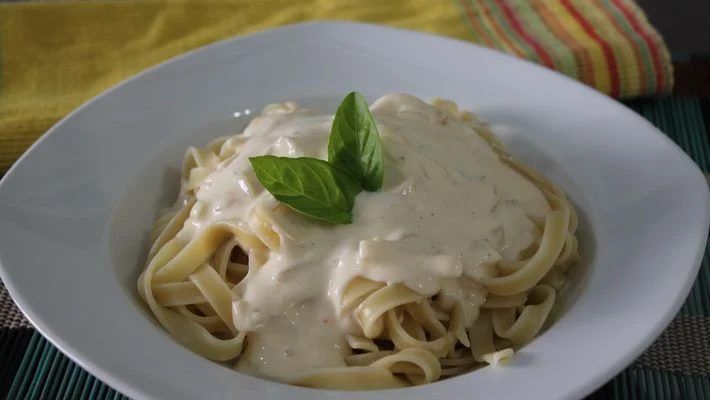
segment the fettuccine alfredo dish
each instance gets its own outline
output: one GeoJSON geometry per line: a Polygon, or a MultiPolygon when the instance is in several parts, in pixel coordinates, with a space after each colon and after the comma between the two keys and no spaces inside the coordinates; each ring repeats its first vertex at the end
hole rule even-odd
{"type": "Polygon", "coordinates": [[[570,267],[577,261],[576,214],[564,192],[539,173],[513,159],[481,120],[450,101],[436,100],[429,104],[409,95],[392,94],[381,97],[370,106],[351,93],[334,117],[302,108],[291,102],[268,105],[240,134],[216,139],[204,148],[189,148],[184,159],[178,202],[155,221],[147,263],[138,281],[138,292],[160,325],[181,343],[206,358],[233,366],[237,371],[282,382],[311,387],[352,390],[390,388],[429,383],[511,357],[543,330],[570,267]]]}

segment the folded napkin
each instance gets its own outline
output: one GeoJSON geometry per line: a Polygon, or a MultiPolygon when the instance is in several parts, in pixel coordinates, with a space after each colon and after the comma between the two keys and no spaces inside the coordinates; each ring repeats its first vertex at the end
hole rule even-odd
{"type": "Polygon", "coordinates": [[[431,32],[474,42],[520,56],[558,70],[614,97],[626,97],[667,94],[672,90],[672,72],[668,51],[661,37],[648,22],[642,11],[630,0],[363,0],[340,2],[325,0],[263,1],[189,0],[124,0],[120,1],[0,3],[0,173],[4,172],[30,144],[59,119],[83,102],[124,78],[170,57],[223,38],[307,20],[330,19],[366,21],[431,32]]]}

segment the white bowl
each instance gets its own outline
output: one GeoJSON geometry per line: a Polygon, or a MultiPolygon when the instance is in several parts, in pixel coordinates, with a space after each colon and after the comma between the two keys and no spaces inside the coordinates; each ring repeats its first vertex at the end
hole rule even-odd
{"type": "Polygon", "coordinates": [[[707,235],[709,214],[708,186],[699,170],[683,152],[648,122],[609,98],[550,70],[460,41],[377,26],[346,23],[315,23],[286,27],[214,44],[149,70],[100,95],[57,124],[17,162],[0,184],[0,273],[14,299],[37,328],[72,359],[115,388],[134,398],[235,398],[345,399],[384,398],[413,400],[434,398],[557,399],[582,397],[611,378],[645,349],[676,314],[696,275],[707,235]],[[272,101],[291,99],[332,112],[340,97],[355,89],[372,99],[387,92],[408,92],[424,98],[449,97],[489,119],[514,154],[563,186],[581,212],[581,263],[577,266],[558,320],[504,366],[491,367],[421,387],[376,392],[338,392],[294,387],[242,375],[188,351],[148,318],[135,296],[135,280],[146,253],[146,234],[159,208],[170,203],[176,194],[181,156],[188,145],[203,145],[214,136],[239,132],[254,111],[272,101]]]}

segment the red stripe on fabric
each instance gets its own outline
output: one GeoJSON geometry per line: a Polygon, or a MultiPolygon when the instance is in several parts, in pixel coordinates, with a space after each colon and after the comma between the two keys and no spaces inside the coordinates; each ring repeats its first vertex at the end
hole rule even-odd
{"type": "Polygon", "coordinates": [[[555,69],[554,61],[548,52],[533,38],[526,31],[509,5],[506,0],[495,0],[500,6],[503,11],[506,18],[510,23],[513,28],[523,40],[533,47],[535,51],[546,66],[552,69],[555,69]]]}
{"type": "Polygon", "coordinates": [[[561,2],[569,12],[579,23],[587,34],[595,40],[601,47],[606,60],[608,68],[610,69],[611,91],[610,96],[619,98],[619,91],[620,87],[618,67],[611,47],[607,41],[600,37],[589,23],[572,4],[570,0],[561,0],[561,2]]]}
{"type": "Polygon", "coordinates": [[[487,44],[490,48],[495,48],[495,45],[482,28],[478,24],[478,20],[477,22],[476,16],[471,8],[471,6],[467,0],[461,0],[460,2],[467,16],[471,23],[473,30],[474,28],[481,37],[487,44]]]}
{"type": "Polygon", "coordinates": [[[519,57],[526,58],[525,50],[519,48],[519,46],[510,39],[508,37],[503,27],[498,23],[498,19],[494,16],[491,16],[491,10],[488,5],[484,5],[484,9],[483,11],[486,15],[487,20],[489,21],[493,28],[493,29],[500,39],[500,40],[504,41],[511,50],[513,52],[519,57]]]}
{"type": "Polygon", "coordinates": [[[579,45],[577,41],[572,37],[567,27],[559,20],[556,12],[548,7],[545,0],[533,0],[533,6],[540,15],[544,22],[553,32],[570,50],[572,55],[575,59],[577,66],[580,80],[590,86],[596,87],[596,79],[592,61],[588,49],[579,45]]]}
{"type": "Polygon", "coordinates": [[[639,91],[645,90],[647,77],[643,69],[644,65],[644,61],[638,43],[631,37],[627,34],[614,16],[609,8],[604,6],[599,0],[593,0],[594,3],[600,11],[604,13],[619,34],[628,40],[631,46],[635,60],[639,69],[638,78],[639,76],[639,91]]]}
{"type": "Polygon", "coordinates": [[[633,14],[621,0],[613,0],[612,1],[626,17],[629,21],[630,24],[639,35],[643,38],[651,53],[653,65],[656,72],[656,79],[657,93],[659,94],[663,93],[666,84],[662,66],[660,60],[660,55],[657,48],[653,43],[653,42],[644,29],[642,28],[633,14]]]}

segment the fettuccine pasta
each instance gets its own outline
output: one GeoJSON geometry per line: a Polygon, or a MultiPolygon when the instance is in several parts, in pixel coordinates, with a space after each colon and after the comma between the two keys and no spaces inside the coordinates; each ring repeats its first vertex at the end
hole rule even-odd
{"type": "Polygon", "coordinates": [[[334,225],[307,218],[275,200],[258,182],[247,158],[264,154],[325,158],[332,116],[315,114],[290,102],[270,105],[240,134],[215,140],[203,149],[189,148],[183,162],[181,191],[177,204],[155,220],[147,263],[138,281],[138,292],[160,325],[185,346],[212,360],[226,363],[241,372],[308,387],[349,390],[395,388],[432,382],[504,360],[539,334],[547,322],[569,267],[577,261],[577,216],[565,193],[541,174],[517,162],[481,121],[449,101],[437,100],[429,105],[409,95],[393,94],[378,99],[371,108],[380,130],[385,158],[385,183],[379,192],[363,192],[356,198],[352,225],[334,225]]]}

